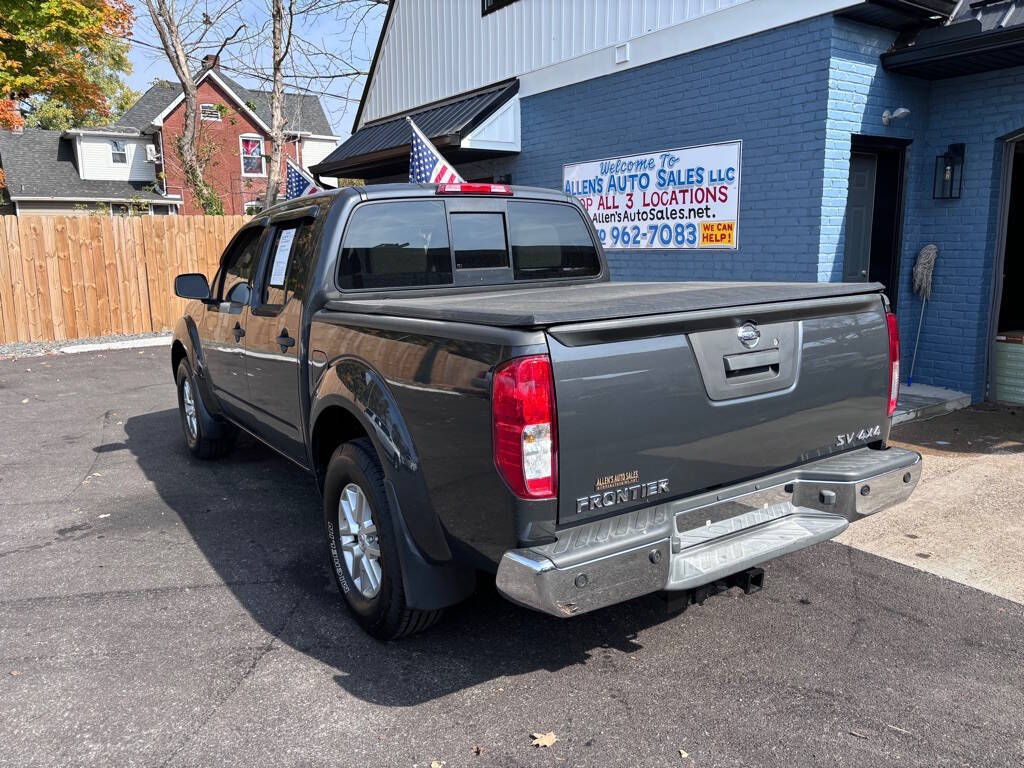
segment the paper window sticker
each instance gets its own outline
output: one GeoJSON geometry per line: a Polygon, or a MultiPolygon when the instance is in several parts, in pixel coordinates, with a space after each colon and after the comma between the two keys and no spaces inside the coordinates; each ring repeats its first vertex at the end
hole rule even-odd
{"type": "Polygon", "coordinates": [[[281,231],[275,252],[270,276],[269,285],[279,287],[283,287],[285,279],[289,256],[296,233],[296,229],[287,229],[281,231]]]}

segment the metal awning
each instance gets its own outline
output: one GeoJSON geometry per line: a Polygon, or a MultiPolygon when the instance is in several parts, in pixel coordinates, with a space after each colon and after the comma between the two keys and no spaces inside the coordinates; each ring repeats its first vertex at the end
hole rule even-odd
{"type": "Polygon", "coordinates": [[[888,71],[934,80],[971,74],[1024,65],[1024,9],[1009,0],[976,0],[970,3],[961,3],[954,19],[948,25],[924,29],[901,36],[893,49],[880,57],[883,67],[888,71]]]}
{"type": "Polygon", "coordinates": [[[450,162],[498,156],[509,152],[492,148],[480,149],[464,142],[471,133],[510,102],[518,92],[518,80],[512,80],[364,125],[322,161],[310,168],[315,175],[372,179],[403,173],[408,167],[411,133],[406,117],[412,117],[416,124],[450,162]]]}
{"type": "Polygon", "coordinates": [[[841,11],[838,15],[866,24],[903,31],[938,25],[951,17],[957,9],[957,0],[869,0],[841,11]]]}

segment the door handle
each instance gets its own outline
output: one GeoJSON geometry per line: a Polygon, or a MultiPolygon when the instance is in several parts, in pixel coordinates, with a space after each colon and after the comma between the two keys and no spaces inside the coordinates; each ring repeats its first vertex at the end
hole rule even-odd
{"type": "Polygon", "coordinates": [[[276,342],[280,347],[282,353],[285,353],[287,349],[295,345],[295,339],[289,336],[287,329],[282,329],[281,334],[276,338],[276,342]]]}
{"type": "Polygon", "coordinates": [[[726,380],[732,383],[742,383],[777,377],[780,371],[781,355],[779,349],[771,349],[761,351],[731,355],[723,357],[726,380]]]}
{"type": "Polygon", "coordinates": [[[235,342],[238,343],[241,338],[245,336],[245,331],[237,321],[232,331],[234,335],[235,342]]]}

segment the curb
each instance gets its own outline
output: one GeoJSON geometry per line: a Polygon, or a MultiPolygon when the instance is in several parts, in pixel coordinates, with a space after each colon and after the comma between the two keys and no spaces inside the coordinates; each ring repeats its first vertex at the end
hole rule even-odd
{"type": "Polygon", "coordinates": [[[170,345],[173,339],[169,334],[165,336],[152,337],[97,343],[76,344],[60,347],[57,351],[67,354],[72,354],[101,351],[163,346],[170,345]]]}

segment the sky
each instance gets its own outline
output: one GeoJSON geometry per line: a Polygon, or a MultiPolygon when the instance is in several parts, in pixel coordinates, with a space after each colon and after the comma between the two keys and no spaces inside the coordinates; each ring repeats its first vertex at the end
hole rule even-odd
{"type": "MultiPolygon", "coordinates": [[[[352,39],[352,64],[364,71],[368,69],[384,17],[384,8],[370,9],[361,25],[346,17],[319,19],[314,24],[297,20],[296,28],[313,43],[326,50],[344,52],[352,39]]],[[[158,41],[143,0],[133,0],[136,15],[131,53],[133,72],[125,78],[134,90],[144,92],[157,78],[176,82],[176,77],[163,52],[152,45],[158,41]]],[[[319,98],[337,134],[344,138],[350,135],[354,117],[363,84],[361,80],[351,85],[348,80],[330,80],[304,81],[289,85],[323,93],[319,98]]],[[[237,15],[252,28],[269,16],[266,0],[241,0],[237,15]]],[[[258,80],[232,69],[228,75],[247,87],[260,90],[267,87],[258,80]]],[[[208,7],[212,12],[222,4],[217,0],[197,0],[197,8],[208,7]]],[[[211,43],[211,49],[202,53],[215,53],[220,43],[219,39],[211,43]]],[[[232,30],[238,25],[233,21],[229,26],[232,30]]]]}

